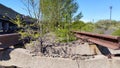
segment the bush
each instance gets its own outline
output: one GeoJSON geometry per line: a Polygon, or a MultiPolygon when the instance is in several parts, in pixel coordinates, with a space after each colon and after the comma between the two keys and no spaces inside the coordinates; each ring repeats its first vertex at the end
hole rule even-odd
{"type": "Polygon", "coordinates": [[[116,36],[120,36],[120,29],[117,30],[112,33],[112,35],[116,36]]]}
{"type": "Polygon", "coordinates": [[[66,29],[60,29],[59,27],[59,29],[55,31],[56,35],[57,35],[58,39],[59,42],[63,42],[72,41],[76,39],[72,33],[70,33],[70,30],[66,29]]]}
{"type": "Polygon", "coordinates": [[[93,32],[95,29],[96,28],[94,24],[90,23],[86,23],[86,25],[82,27],[82,29],[80,30],[88,32],[93,32]]]}

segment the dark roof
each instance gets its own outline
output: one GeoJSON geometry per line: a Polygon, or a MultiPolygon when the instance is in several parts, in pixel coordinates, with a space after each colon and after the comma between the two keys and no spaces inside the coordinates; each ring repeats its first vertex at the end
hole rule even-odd
{"type": "Polygon", "coordinates": [[[20,15],[20,16],[22,15],[12,9],[5,6],[1,4],[0,5],[0,15],[10,17],[11,18],[15,18],[17,16],[15,15],[20,15]]]}
{"type": "Polygon", "coordinates": [[[21,19],[22,17],[23,21],[28,22],[34,22],[36,20],[34,19],[29,16],[25,16],[17,12],[12,9],[5,6],[1,4],[0,5],[0,18],[1,20],[5,20],[9,21],[11,19],[16,19],[16,16],[19,15],[21,19]]]}
{"type": "Polygon", "coordinates": [[[9,17],[1,15],[0,16],[0,20],[9,21],[10,20],[9,17]]]}

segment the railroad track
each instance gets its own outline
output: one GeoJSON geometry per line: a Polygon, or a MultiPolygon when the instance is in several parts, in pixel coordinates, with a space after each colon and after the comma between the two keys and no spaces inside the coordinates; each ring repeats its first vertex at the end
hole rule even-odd
{"type": "Polygon", "coordinates": [[[88,42],[92,42],[92,43],[96,44],[101,53],[105,55],[111,54],[109,50],[107,49],[110,48],[115,50],[119,50],[120,48],[120,37],[118,36],[114,36],[101,34],[97,34],[85,32],[73,31],[72,31],[77,38],[88,41],[88,42]]]}

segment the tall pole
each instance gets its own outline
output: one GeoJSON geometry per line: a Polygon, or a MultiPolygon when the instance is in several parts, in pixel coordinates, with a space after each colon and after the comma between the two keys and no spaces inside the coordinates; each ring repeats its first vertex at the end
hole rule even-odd
{"type": "Polygon", "coordinates": [[[110,8],[110,20],[111,22],[112,12],[112,6],[108,7],[110,8]]]}

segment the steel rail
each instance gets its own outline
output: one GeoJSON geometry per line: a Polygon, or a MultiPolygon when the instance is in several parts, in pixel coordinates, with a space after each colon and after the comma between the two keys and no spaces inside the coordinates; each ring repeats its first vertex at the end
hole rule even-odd
{"type": "Polygon", "coordinates": [[[93,33],[85,32],[73,31],[71,32],[83,35],[87,35],[88,37],[88,35],[96,37],[105,38],[109,39],[116,40],[120,39],[120,37],[118,36],[114,36],[101,34],[97,34],[93,33]]]}
{"type": "Polygon", "coordinates": [[[88,41],[102,46],[116,50],[116,49],[120,49],[120,37],[118,36],[113,36],[101,34],[97,34],[85,32],[72,31],[75,35],[77,38],[84,39],[88,41]]]}

